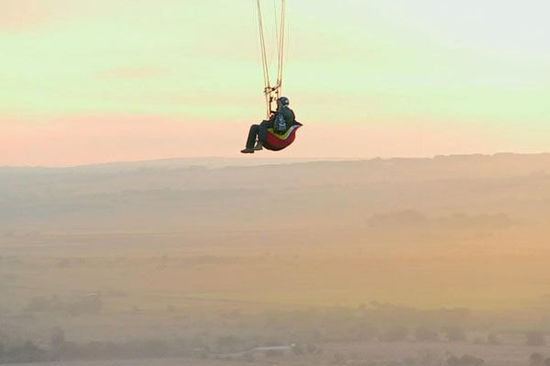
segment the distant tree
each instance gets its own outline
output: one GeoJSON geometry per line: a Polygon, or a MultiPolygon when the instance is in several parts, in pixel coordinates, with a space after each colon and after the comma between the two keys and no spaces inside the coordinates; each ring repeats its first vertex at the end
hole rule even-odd
{"type": "Polygon", "coordinates": [[[342,365],[346,363],[346,359],[343,353],[339,352],[338,352],[334,354],[333,355],[330,360],[330,363],[334,365],[342,365]]]}
{"type": "Polygon", "coordinates": [[[491,345],[497,345],[501,344],[501,342],[497,334],[493,333],[490,333],[487,337],[487,343],[491,345]]]}
{"type": "Polygon", "coordinates": [[[438,334],[436,331],[423,327],[419,327],[415,329],[415,338],[416,340],[421,342],[426,341],[437,341],[439,338],[438,334]]]}
{"type": "Polygon", "coordinates": [[[545,337],[543,333],[538,331],[530,331],[525,333],[526,340],[526,344],[529,346],[543,346],[545,343],[545,337]]]}
{"type": "Polygon", "coordinates": [[[293,351],[295,355],[301,355],[306,354],[306,346],[303,344],[297,344],[293,347],[293,351]]]}
{"type": "Polygon", "coordinates": [[[457,342],[466,340],[466,335],[464,331],[464,330],[458,327],[447,327],[449,328],[445,328],[444,332],[445,332],[447,340],[451,342],[457,342]]]}
{"type": "Polygon", "coordinates": [[[447,365],[452,366],[459,366],[460,364],[460,360],[459,358],[455,356],[452,356],[447,359],[447,365]]]}
{"type": "Polygon", "coordinates": [[[308,344],[306,350],[307,348],[307,352],[311,354],[321,354],[323,351],[323,349],[319,346],[312,344],[308,344]]]}
{"type": "Polygon", "coordinates": [[[461,358],[462,365],[467,366],[480,366],[484,364],[485,363],[484,359],[477,357],[469,355],[463,355],[461,358]]]}
{"type": "Polygon", "coordinates": [[[44,356],[45,351],[36,346],[33,342],[29,340],[24,343],[23,345],[14,347],[6,351],[6,361],[14,363],[27,363],[41,361],[44,356]]]}
{"type": "Polygon", "coordinates": [[[231,335],[227,336],[222,336],[218,338],[216,342],[218,349],[222,352],[231,352],[236,350],[241,343],[241,339],[238,337],[234,335],[231,335]]]}
{"type": "Polygon", "coordinates": [[[284,352],[281,350],[268,350],[265,352],[265,356],[271,358],[275,358],[282,357],[284,356],[284,352]]]}
{"type": "Polygon", "coordinates": [[[50,303],[46,297],[40,296],[35,296],[30,299],[27,305],[26,310],[33,312],[36,311],[43,311],[50,310],[50,303]]]}
{"type": "Polygon", "coordinates": [[[50,336],[50,343],[52,347],[52,348],[57,349],[61,347],[65,342],[65,336],[64,331],[61,327],[56,327],[52,329],[50,336]]]}
{"type": "Polygon", "coordinates": [[[62,268],[66,267],[69,267],[71,263],[70,259],[64,258],[65,259],[61,259],[57,262],[56,266],[62,268]]]}
{"type": "Polygon", "coordinates": [[[401,365],[408,366],[414,366],[418,365],[418,361],[416,358],[412,357],[406,357],[408,358],[404,358],[401,362],[401,365]]]}
{"type": "Polygon", "coordinates": [[[542,354],[535,352],[536,353],[532,353],[529,357],[529,361],[531,366],[535,366],[542,365],[544,361],[544,357],[542,354]]]}
{"type": "Polygon", "coordinates": [[[485,361],[482,359],[474,356],[468,355],[464,355],[461,357],[452,356],[447,359],[447,365],[450,366],[479,366],[483,365],[485,361]]]}
{"type": "Polygon", "coordinates": [[[250,363],[255,362],[255,358],[254,354],[248,352],[244,354],[243,359],[245,361],[250,363]]]}
{"type": "Polygon", "coordinates": [[[437,365],[442,365],[444,362],[441,357],[438,353],[433,351],[434,350],[425,350],[421,352],[420,353],[417,364],[420,366],[437,365]]]}
{"type": "Polygon", "coordinates": [[[173,305],[167,305],[167,309],[166,307],[167,312],[172,313],[176,312],[176,307],[173,305]]]}
{"type": "Polygon", "coordinates": [[[377,328],[375,327],[370,323],[363,321],[359,321],[357,325],[355,325],[355,338],[367,341],[377,337],[378,335],[379,337],[379,332],[377,328]]]}
{"type": "Polygon", "coordinates": [[[380,340],[382,341],[389,342],[395,342],[404,341],[406,338],[409,332],[407,328],[402,326],[397,326],[389,329],[380,336],[380,340]]]}

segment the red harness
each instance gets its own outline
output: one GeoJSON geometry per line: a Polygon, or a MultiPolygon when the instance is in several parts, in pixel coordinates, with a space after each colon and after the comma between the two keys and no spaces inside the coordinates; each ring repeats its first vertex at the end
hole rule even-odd
{"type": "Polygon", "coordinates": [[[271,127],[267,131],[266,138],[263,145],[266,149],[274,151],[278,151],[283,149],[287,147],[294,142],[296,135],[296,130],[302,126],[302,124],[295,121],[295,124],[290,127],[288,131],[283,134],[276,134],[271,127]]]}

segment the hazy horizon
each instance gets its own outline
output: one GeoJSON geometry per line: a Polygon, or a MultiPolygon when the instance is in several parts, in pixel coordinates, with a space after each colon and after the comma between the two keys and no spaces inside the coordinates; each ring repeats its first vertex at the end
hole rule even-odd
{"type": "Polygon", "coordinates": [[[41,168],[50,169],[76,168],[110,166],[153,165],[167,165],[176,163],[215,167],[218,168],[224,166],[251,166],[264,165],[301,163],[308,162],[351,162],[381,160],[427,160],[448,157],[482,157],[505,156],[542,156],[550,154],[550,152],[545,151],[526,153],[522,153],[507,151],[499,151],[491,153],[482,153],[442,154],[419,156],[387,156],[359,157],[343,156],[293,157],[295,156],[281,157],[274,155],[256,156],[249,158],[244,158],[241,156],[213,156],[183,157],[173,157],[130,160],[121,160],[94,162],[72,165],[73,164],[50,165],[0,165],[0,169],[5,168],[41,168]]]}
{"type": "MultiPolygon", "coordinates": [[[[66,249],[99,252],[110,246],[113,251],[132,251],[134,246],[119,247],[117,243],[146,242],[156,235],[175,234],[172,250],[178,251],[178,236],[187,237],[209,253],[226,253],[213,238],[226,236],[240,252],[239,235],[252,245],[258,227],[283,236],[290,251],[302,252],[318,241],[320,245],[307,256],[315,256],[334,252],[337,258],[349,250],[359,253],[366,251],[393,263],[392,256],[415,257],[433,271],[447,271],[445,267],[431,266],[429,261],[435,253],[451,263],[471,260],[467,250],[474,249],[485,261],[495,250],[506,256],[514,254],[514,241],[521,242],[526,255],[534,250],[545,258],[543,221],[550,214],[543,198],[548,192],[550,154],[495,154],[497,155],[441,156],[429,159],[386,159],[331,161],[287,161],[242,165],[232,159],[174,160],[112,164],[55,169],[1,169],[0,200],[4,208],[1,217],[0,232],[5,243],[23,241],[27,235],[32,244],[44,243],[34,248],[35,255],[58,247],[67,238],[90,235],[90,244],[66,249]],[[116,232],[129,235],[128,240],[120,238],[110,242],[109,235],[116,232]],[[409,236],[411,244],[398,248],[394,246],[406,241],[409,236]],[[278,221],[279,230],[273,230],[271,220],[278,221]],[[348,243],[338,243],[338,235],[343,235],[348,243]],[[455,244],[438,245],[438,240],[455,244]],[[277,189],[272,188],[270,182],[277,182],[277,189]],[[107,243],[101,243],[104,233],[107,243]],[[339,244],[344,252],[338,254],[339,244]]],[[[501,307],[496,303],[511,296],[503,287],[494,294],[472,292],[457,278],[453,278],[464,292],[457,306],[501,307]]],[[[437,293],[422,296],[435,306],[449,305],[439,302],[437,293]]],[[[398,301],[392,286],[383,292],[389,301],[398,301]]],[[[506,270],[495,262],[494,276],[503,276],[506,270]]],[[[484,261],[474,264],[470,271],[480,271],[484,261]]],[[[419,290],[430,280],[426,278],[415,284],[419,290]]],[[[403,302],[414,304],[416,295],[403,302]]],[[[139,246],[148,252],[155,247],[139,246]]],[[[542,259],[530,254],[530,261],[542,259]]]]}

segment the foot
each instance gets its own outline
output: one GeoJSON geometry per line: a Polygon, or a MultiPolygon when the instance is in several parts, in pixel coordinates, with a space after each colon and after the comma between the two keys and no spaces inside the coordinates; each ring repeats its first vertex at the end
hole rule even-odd
{"type": "Polygon", "coordinates": [[[254,148],[254,150],[258,151],[263,149],[263,144],[258,142],[254,148]]]}
{"type": "Polygon", "coordinates": [[[241,153],[254,153],[254,149],[248,148],[244,148],[246,149],[241,150],[241,153]]]}

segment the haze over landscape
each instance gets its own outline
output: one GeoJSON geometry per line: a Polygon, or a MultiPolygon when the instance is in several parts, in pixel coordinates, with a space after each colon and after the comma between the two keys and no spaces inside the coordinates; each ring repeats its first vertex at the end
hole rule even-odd
{"type": "Polygon", "coordinates": [[[528,364],[530,355],[545,349],[526,345],[529,333],[538,340],[550,327],[548,221],[550,217],[550,155],[499,154],[495,155],[442,156],[431,159],[385,159],[342,161],[285,161],[241,165],[236,159],[180,159],[62,168],[0,168],[0,239],[1,335],[8,346],[27,339],[41,351],[24,351],[21,360],[121,358],[184,357],[198,365],[223,362],[264,362],[265,357],[291,364],[315,364],[356,359],[390,363],[429,353],[430,365],[448,361],[450,355],[484,358],[489,365],[528,364]],[[286,357],[285,347],[299,343],[301,351],[286,357]],[[254,351],[254,346],[283,346],[282,350],[254,351]],[[63,343],[52,344],[51,337],[62,331],[63,343]]]}
{"type": "MultiPolygon", "coordinates": [[[[378,301],[413,304],[424,307],[471,306],[487,309],[504,309],[537,301],[548,290],[544,282],[527,284],[524,276],[543,279],[547,269],[545,245],[546,221],[550,215],[549,155],[500,155],[443,156],[432,159],[401,159],[329,162],[312,162],[243,166],[235,166],[236,161],[224,159],[178,160],[52,169],[33,168],[0,170],[2,212],[0,229],[4,254],[12,251],[42,256],[51,252],[61,256],[72,255],[81,251],[104,255],[120,251],[164,255],[166,251],[191,249],[216,255],[218,250],[224,253],[256,252],[260,255],[274,251],[284,253],[291,258],[303,256],[364,256],[366,273],[343,273],[342,269],[330,271],[324,275],[351,278],[333,284],[343,292],[344,282],[350,292],[333,301],[320,295],[328,289],[311,285],[312,294],[298,290],[291,303],[309,304],[307,298],[312,295],[329,305],[378,301]],[[381,277],[368,275],[373,263],[381,270],[393,273],[384,284],[381,277]],[[416,258],[425,269],[399,267],[397,261],[416,258]],[[396,263],[381,265],[379,256],[396,263]]],[[[278,281],[285,289],[296,285],[289,279],[278,281]]]]}
{"type": "Polygon", "coordinates": [[[265,117],[255,4],[263,4],[270,70],[275,67],[279,0],[241,1],[217,0],[0,0],[0,364],[115,366],[242,366],[246,365],[427,366],[550,366],[549,336],[550,332],[550,115],[550,44],[549,1],[397,0],[288,1],[283,91],[302,126],[294,143],[281,152],[257,151],[252,155],[240,155],[250,125],[265,117]]]}

